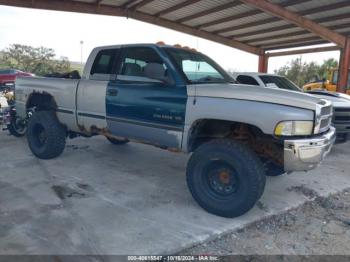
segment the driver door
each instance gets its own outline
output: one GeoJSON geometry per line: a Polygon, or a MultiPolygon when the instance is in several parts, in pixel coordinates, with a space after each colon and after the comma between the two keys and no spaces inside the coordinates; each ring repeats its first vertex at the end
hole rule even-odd
{"type": "Polygon", "coordinates": [[[140,47],[130,47],[122,49],[122,58],[119,67],[116,80],[108,82],[107,90],[106,111],[108,128],[114,135],[169,148],[180,148],[183,134],[187,96],[186,88],[177,86],[170,76],[167,65],[164,62],[157,50],[150,47],[138,46],[140,47]]]}

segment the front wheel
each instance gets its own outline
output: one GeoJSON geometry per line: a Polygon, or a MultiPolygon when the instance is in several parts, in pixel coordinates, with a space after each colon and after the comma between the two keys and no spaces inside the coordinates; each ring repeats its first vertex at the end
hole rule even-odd
{"type": "Polygon", "coordinates": [[[27,138],[29,146],[33,154],[39,158],[44,159],[51,159],[56,157],[60,155],[63,151],[65,147],[66,139],[66,131],[64,127],[60,124],[54,112],[48,111],[36,111],[30,118],[28,123],[27,130],[27,138]]]}
{"type": "Polygon", "coordinates": [[[236,217],[244,214],[252,208],[261,196],[265,186],[265,179],[264,168],[260,160],[253,151],[246,146],[237,142],[227,139],[216,139],[202,145],[192,154],[187,167],[187,181],[189,189],[193,197],[201,207],[210,213],[225,217],[236,217]]]}

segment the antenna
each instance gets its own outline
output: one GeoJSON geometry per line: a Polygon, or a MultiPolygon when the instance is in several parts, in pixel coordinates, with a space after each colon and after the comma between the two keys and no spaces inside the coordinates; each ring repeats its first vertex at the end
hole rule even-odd
{"type": "MultiPolygon", "coordinates": [[[[194,105],[196,104],[197,96],[197,85],[195,85],[195,94],[193,102],[193,106],[194,105]]],[[[199,37],[196,37],[196,49],[198,52],[199,48],[199,37]]],[[[196,71],[195,74],[196,72],[196,76],[198,71],[199,71],[200,66],[199,62],[197,66],[196,64],[196,71]]]]}

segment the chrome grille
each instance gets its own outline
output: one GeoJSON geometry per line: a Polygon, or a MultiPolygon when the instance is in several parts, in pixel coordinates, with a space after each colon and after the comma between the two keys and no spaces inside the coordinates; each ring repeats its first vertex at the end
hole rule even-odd
{"type": "Polygon", "coordinates": [[[321,120],[320,129],[322,133],[322,130],[326,131],[326,129],[327,131],[331,123],[331,118],[326,118],[328,119],[323,119],[321,120]]]}
{"type": "Polygon", "coordinates": [[[322,108],[321,109],[321,115],[328,115],[332,113],[332,107],[331,106],[327,106],[322,108]]]}
{"type": "Polygon", "coordinates": [[[319,104],[318,102],[319,107],[316,113],[316,118],[315,129],[315,133],[322,133],[326,131],[330,128],[332,122],[333,110],[332,103],[326,100],[322,100],[319,104]]]}

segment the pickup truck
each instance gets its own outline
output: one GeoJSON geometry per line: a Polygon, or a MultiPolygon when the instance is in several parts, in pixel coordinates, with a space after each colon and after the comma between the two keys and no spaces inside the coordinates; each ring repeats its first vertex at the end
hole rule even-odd
{"type": "MultiPolygon", "coordinates": [[[[324,90],[312,89],[314,90],[306,91],[306,93],[323,99],[329,100],[332,104],[334,109],[332,123],[336,130],[336,138],[338,143],[342,142],[346,142],[350,137],[350,96],[346,94],[337,93],[324,90]]],[[[278,88],[288,90],[299,92],[305,92],[295,84],[293,82],[282,76],[271,74],[260,73],[252,72],[236,72],[232,74],[234,79],[240,83],[245,84],[254,85],[262,87],[278,88]]]]}
{"type": "Polygon", "coordinates": [[[16,77],[21,76],[33,76],[33,74],[20,71],[21,70],[11,69],[1,69],[0,72],[0,91],[10,90],[14,88],[14,85],[16,77]]]}
{"type": "Polygon", "coordinates": [[[330,102],[301,93],[294,92],[287,96],[285,91],[238,84],[217,64],[207,56],[192,49],[160,44],[136,44],[134,45],[119,45],[95,48],[89,56],[81,79],[22,77],[17,78],[15,91],[17,115],[23,119],[31,112],[26,133],[29,146],[34,155],[42,159],[49,159],[57,157],[64,151],[66,139],[81,136],[89,137],[97,135],[105,136],[111,143],[118,145],[133,141],[149,144],[163,149],[190,154],[186,174],[189,191],[200,206],[210,213],[225,217],[234,217],[242,215],[252,208],[264,192],[266,174],[273,172],[307,171],[316,167],[330,150],[334,142],[335,130],[331,125],[333,108],[330,102]]]}

